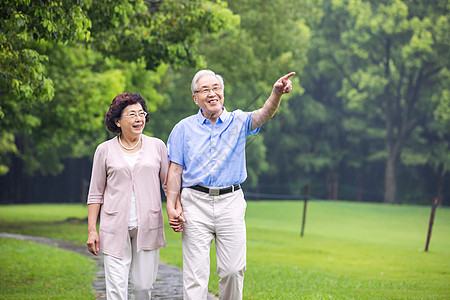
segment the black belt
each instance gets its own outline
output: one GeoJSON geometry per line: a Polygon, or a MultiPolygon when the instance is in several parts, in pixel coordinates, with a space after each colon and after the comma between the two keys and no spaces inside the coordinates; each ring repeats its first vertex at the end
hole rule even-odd
{"type": "Polygon", "coordinates": [[[189,188],[206,193],[207,193],[212,196],[217,196],[225,194],[239,190],[241,188],[240,184],[237,184],[232,186],[224,188],[209,188],[202,186],[199,185],[191,186],[189,188]]]}

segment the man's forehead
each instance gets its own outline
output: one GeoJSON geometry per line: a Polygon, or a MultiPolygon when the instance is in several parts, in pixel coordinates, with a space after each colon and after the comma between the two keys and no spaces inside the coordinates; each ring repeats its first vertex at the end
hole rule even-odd
{"type": "Polygon", "coordinates": [[[199,87],[205,87],[215,85],[220,85],[220,83],[216,76],[210,75],[206,75],[202,77],[197,81],[198,88],[199,87]]]}

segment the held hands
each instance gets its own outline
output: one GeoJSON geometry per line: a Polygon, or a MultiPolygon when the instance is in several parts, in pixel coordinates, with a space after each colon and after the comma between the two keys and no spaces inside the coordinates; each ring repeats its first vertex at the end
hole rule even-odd
{"type": "Polygon", "coordinates": [[[288,79],[291,77],[296,74],[294,73],[296,72],[292,72],[282,77],[276,81],[273,88],[273,92],[274,92],[279,95],[282,95],[288,93],[292,91],[292,82],[288,79]]]}
{"type": "Polygon", "coordinates": [[[97,255],[99,250],[99,237],[97,232],[96,230],[94,231],[89,232],[89,234],[87,242],[88,249],[92,254],[97,255]]]}
{"type": "Polygon", "coordinates": [[[168,214],[169,224],[172,229],[176,232],[182,232],[183,230],[183,223],[185,223],[186,222],[184,218],[182,210],[173,209],[169,209],[167,212],[168,214]]]}

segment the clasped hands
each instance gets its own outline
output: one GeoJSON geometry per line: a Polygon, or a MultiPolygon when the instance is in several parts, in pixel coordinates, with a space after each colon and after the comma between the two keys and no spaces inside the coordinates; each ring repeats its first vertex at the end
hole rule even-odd
{"type": "Polygon", "coordinates": [[[168,214],[169,224],[172,229],[176,232],[182,232],[183,230],[183,225],[186,221],[183,214],[181,207],[180,209],[170,209],[168,210],[168,214]]]}

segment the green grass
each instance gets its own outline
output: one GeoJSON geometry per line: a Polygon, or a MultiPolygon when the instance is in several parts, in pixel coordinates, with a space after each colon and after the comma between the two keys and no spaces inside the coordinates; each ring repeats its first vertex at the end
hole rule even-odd
{"type": "MultiPolygon", "coordinates": [[[[247,215],[247,267],[244,286],[244,299],[450,299],[450,209],[439,207],[436,214],[429,252],[424,252],[430,214],[430,207],[326,201],[313,201],[308,204],[306,225],[304,237],[300,237],[303,202],[299,201],[273,202],[248,202],[247,215]]],[[[167,231],[168,247],[162,251],[162,259],[181,266],[181,252],[179,235],[167,231]]],[[[214,252],[212,250],[212,259],[210,288],[214,293],[218,293],[218,277],[215,273],[214,252]]]]}
{"type": "MultiPolygon", "coordinates": [[[[303,205],[302,201],[248,202],[246,221],[248,246],[244,293],[244,299],[450,299],[450,208],[437,208],[429,252],[424,252],[431,207],[326,201],[314,201],[309,203],[304,238],[300,237],[301,218],[303,205]]],[[[87,238],[85,222],[75,220],[60,222],[70,217],[85,218],[87,213],[86,205],[18,205],[14,206],[0,206],[0,231],[37,235],[69,240],[84,244],[87,238]]],[[[181,235],[166,228],[167,248],[161,250],[161,260],[178,266],[182,266],[181,235]]],[[[218,289],[214,251],[212,257],[210,289],[218,295],[218,289]]],[[[9,276],[3,276],[5,266],[1,263],[2,289],[10,284],[9,276]]],[[[25,260],[33,260],[35,255],[25,255],[25,260]]],[[[23,286],[29,285],[24,276],[21,281],[23,286]]],[[[51,256],[62,256],[59,250],[51,256]]],[[[6,239],[1,239],[2,247],[6,239]]]]}
{"type": "Polygon", "coordinates": [[[304,238],[300,238],[300,230],[302,207],[301,203],[287,202],[278,203],[270,202],[250,203],[247,210],[248,246],[248,269],[245,285],[253,288],[244,290],[245,299],[450,299],[450,209],[439,208],[436,217],[429,252],[424,252],[430,212],[430,208],[415,206],[399,206],[328,201],[330,202],[311,202],[308,207],[307,219],[304,238]]]}
{"type": "Polygon", "coordinates": [[[0,238],[0,299],[95,299],[92,292],[92,282],[94,275],[95,263],[89,259],[77,254],[30,242],[4,238],[0,238]]]}
{"type": "Polygon", "coordinates": [[[40,236],[64,240],[85,244],[87,239],[87,221],[83,221],[87,216],[87,206],[79,204],[34,204],[32,205],[4,205],[0,206],[0,232],[16,233],[34,236],[40,236]]]}
{"type": "MultiPolygon", "coordinates": [[[[0,238],[0,299],[95,299],[92,290],[92,282],[95,277],[96,265],[94,261],[84,256],[36,243],[11,239],[0,238]]],[[[0,232],[5,232],[47,237],[72,241],[84,245],[87,238],[86,232],[87,228],[86,222],[82,221],[87,215],[87,206],[68,204],[38,204],[34,205],[0,205],[0,232]]]]}

